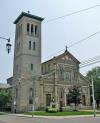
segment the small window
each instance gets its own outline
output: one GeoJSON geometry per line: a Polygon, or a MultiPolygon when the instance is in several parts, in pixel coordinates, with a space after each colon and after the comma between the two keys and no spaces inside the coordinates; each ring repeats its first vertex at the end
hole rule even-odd
{"type": "Polygon", "coordinates": [[[33,42],[33,50],[36,50],[36,44],[37,43],[33,42]]]}
{"type": "Polygon", "coordinates": [[[31,64],[31,71],[33,71],[33,64],[31,64]]]}
{"type": "Polygon", "coordinates": [[[29,91],[29,104],[33,104],[33,88],[30,88],[29,91]]]}
{"type": "Polygon", "coordinates": [[[38,30],[37,25],[35,25],[35,36],[37,36],[38,30]]]}
{"type": "Polygon", "coordinates": [[[27,32],[29,33],[30,28],[30,24],[28,22],[27,24],[27,32]]]}
{"type": "Polygon", "coordinates": [[[31,35],[33,35],[33,24],[31,24],[31,35]]]}
{"type": "Polygon", "coordinates": [[[31,50],[31,41],[29,41],[29,50],[31,50]]]}

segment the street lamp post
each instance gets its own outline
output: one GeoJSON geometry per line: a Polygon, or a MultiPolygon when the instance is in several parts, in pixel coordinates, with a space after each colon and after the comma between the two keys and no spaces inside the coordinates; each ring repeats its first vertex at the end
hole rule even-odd
{"type": "Polygon", "coordinates": [[[8,38],[1,37],[0,38],[8,41],[8,44],[7,42],[6,47],[8,54],[10,53],[11,47],[12,45],[10,43],[10,38],[6,39],[8,38]]]}
{"type": "Polygon", "coordinates": [[[33,82],[33,99],[32,112],[32,118],[34,116],[35,106],[35,79],[33,82]]]}
{"type": "Polygon", "coordinates": [[[92,81],[92,95],[93,101],[93,105],[94,117],[96,116],[96,111],[95,110],[96,108],[95,103],[94,90],[94,82],[93,77],[91,77],[92,81]]]}

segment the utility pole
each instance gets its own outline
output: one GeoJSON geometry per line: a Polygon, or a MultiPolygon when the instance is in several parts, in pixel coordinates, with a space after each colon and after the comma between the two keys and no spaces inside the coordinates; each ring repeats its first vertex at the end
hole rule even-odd
{"type": "Polygon", "coordinates": [[[91,77],[92,81],[92,95],[93,101],[93,105],[94,117],[96,116],[95,106],[95,102],[94,91],[94,82],[93,77],[91,77]]]}
{"type": "Polygon", "coordinates": [[[33,99],[32,112],[32,118],[34,116],[35,106],[35,78],[33,81],[33,99]]]}

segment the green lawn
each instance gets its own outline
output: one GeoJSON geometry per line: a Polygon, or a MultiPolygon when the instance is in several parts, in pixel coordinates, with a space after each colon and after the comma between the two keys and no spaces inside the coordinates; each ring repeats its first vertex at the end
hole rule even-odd
{"type": "MultiPolygon", "coordinates": [[[[78,115],[92,115],[94,113],[91,111],[73,111],[61,112],[51,113],[40,111],[42,112],[33,112],[35,113],[32,112],[24,113],[30,115],[34,114],[35,115],[48,116],[65,116],[78,115]]],[[[96,112],[99,114],[100,114],[100,113],[96,112]]]]}

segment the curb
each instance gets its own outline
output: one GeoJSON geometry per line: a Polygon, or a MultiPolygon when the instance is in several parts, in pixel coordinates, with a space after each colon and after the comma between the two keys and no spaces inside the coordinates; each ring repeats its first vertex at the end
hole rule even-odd
{"type": "MultiPolygon", "coordinates": [[[[17,114],[8,114],[8,116],[14,116],[21,117],[34,118],[39,118],[52,119],[59,119],[72,118],[90,118],[88,117],[94,118],[94,116],[92,115],[85,115],[71,116],[35,116],[37,115],[33,116],[31,115],[17,114]]],[[[100,117],[100,115],[96,115],[96,117],[100,117]]]]}

